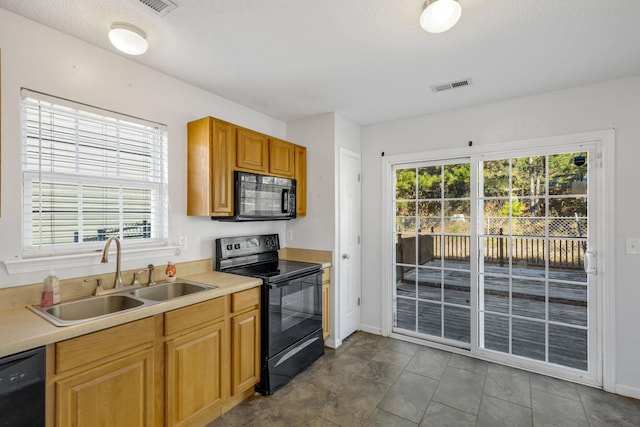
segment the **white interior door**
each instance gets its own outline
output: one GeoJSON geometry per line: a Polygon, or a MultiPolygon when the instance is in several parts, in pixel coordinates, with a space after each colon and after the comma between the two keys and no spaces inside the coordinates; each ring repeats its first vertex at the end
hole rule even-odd
{"type": "Polygon", "coordinates": [[[339,228],[340,232],[339,243],[340,250],[337,259],[339,263],[339,339],[342,340],[358,330],[360,322],[360,300],[361,280],[360,229],[361,194],[360,185],[360,155],[343,149],[340,152],[340,172],[339,199],[340,207],[339,228]]]}

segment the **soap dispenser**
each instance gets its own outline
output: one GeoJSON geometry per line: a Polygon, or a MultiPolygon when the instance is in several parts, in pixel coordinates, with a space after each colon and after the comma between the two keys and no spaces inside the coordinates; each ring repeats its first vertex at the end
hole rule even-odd
{"type": "Polygon", "coordinates": [[[44,284],[40,304],[42,307],[46,307],[60,303],[60,297],[59,280],[57,276],[55,276],[54,272],[50,271],[49,275],[44,280],[44,284]]]}

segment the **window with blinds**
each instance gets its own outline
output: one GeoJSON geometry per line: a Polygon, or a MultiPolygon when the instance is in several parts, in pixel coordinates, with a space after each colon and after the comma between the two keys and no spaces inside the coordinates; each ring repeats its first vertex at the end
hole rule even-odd
{"type": "Polygon", "coordinates": [[[93,247],[100,247],[109,236],[118,236],[124,244],[139,243],[166,243],[168,234],[167,171],[167,135],[166,126],[23,89],[22,94],[22,118],[23,224],[23,255],[82,252],[93,247]]]}

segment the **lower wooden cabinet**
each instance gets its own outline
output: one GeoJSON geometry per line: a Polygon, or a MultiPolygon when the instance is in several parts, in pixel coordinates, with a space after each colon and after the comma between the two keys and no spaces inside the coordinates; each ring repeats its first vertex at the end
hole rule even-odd
{"type": "Polygon", "coordinates": [[[231,400],[236,401],[241,398],[243,393],[253,390],[253,386],[260,381],[260,288],[258,287],[235,293],[231,297],[231,387],[231,400]]]}
{"type": "Polygon", "coordinates": [[[201,426],[207,424],[251,394],[254,386],[260,379],[260,287],[242,291],[50,345],[47,350],[47,426],[65,427],[102,426],[201,426]]]}
{"type": "Polygon", "coordinates": [[[153,370],[154,359],[152,349],[146,349],[102,365],[95,367],[76,375],[56,381],[56,409],[58,426],[76,426],[83,427],[128,425],[133,426],[154,426],[153,405],[153,389],[154,385],[153,370]]]}
{"type": "Polygon", "coordinates": [[[323,270],[322,283],[322,317],[323,339],[325,340],[329,337],[330,333],[330,268],[326,268],[323,270]]]}
{"type": "Polygon", "coordinates": [[[55,409],[48,413],[48,425],[84,427],[124,425],[151,427],[155,424],[154,407],[155,376],[154,341],[154,326],[153,319],[147,318],[57,343],[48,349],[48,357],[55,355],[55,360],[48,363],[48,377],[47,382],[48,404],[55,409]]]}
{"type": "Polygon", "coordinates": [[[221,377],[229,368],[225,369],[225,348],[227,340],[225,323],[223,322],[168,340],[165,345],[166,385],[166,426],[195,425],[220,414],[224,392],[221,377]]]}
{"type": "Polygon", "coordinates": [[[231,395],[234,396],[247,390],[252,388],[260,379],[260,332],[259,328],[260,316],[259,310],[252,310],[252,311],[232,317],[231,321],[232,329],[232,372],[231,395]]]}

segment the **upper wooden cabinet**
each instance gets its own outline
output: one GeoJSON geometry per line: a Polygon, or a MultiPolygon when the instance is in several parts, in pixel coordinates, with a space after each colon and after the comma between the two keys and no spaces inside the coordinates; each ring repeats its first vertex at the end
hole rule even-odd
{"type": "Polygon", "coordinates": [[[269,169],[269,143],[266,135],[245,128],[237,127],[237,152],[236,165],[238,169],[242,169],[259,173],[267,173],[269,169]]]}
{"type": "Polygon", "coordinates": [[[294,155],[295,151],[295,145],[289,142],[273,138],[269,138],[269,173],[275,175],[281,176],[289,178],[294,178],[295,170],[295,159],[294,155]]]}
{"type": "Polygon", "coordinates": [[[234,180],[233,173],[235,165],[236,151],[236,127],[232,124],[209,117],[201,119],[188,123],[187,128],[188,133],[187,152],[187,215],[198,216],[233,216],[233,190],[234,180]]]}
{"type": "Polygon", "coordinates": [[[207,117],[187,123],[187,216],[201,216],[222,217],[234,215],[234,171],[238,170],[297,179],[297,192],[296,207],[298,216],[306,216],[306,148],[211,117],[207,117]]]}
{"type": "Polygon", "coordinates": [[[295,158],[294,167],[294,177],[297,181],[296,196],[297,196],[296,203],[296,212],[297,216],[306,216],[307,198],[306,199],[307,190],[307,176],[306,159],[307,149],[302,146],[294,145],[294,160],[295,158]]]}

